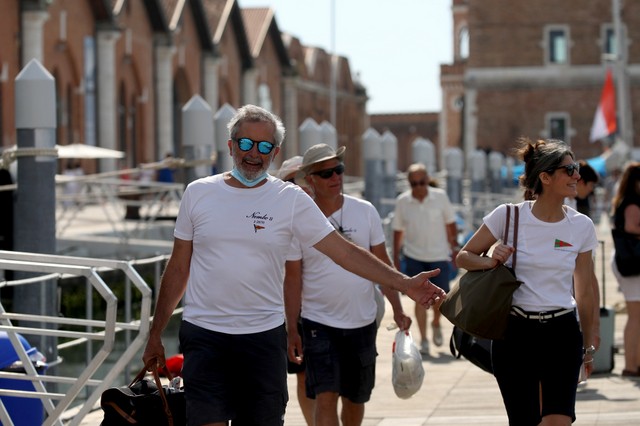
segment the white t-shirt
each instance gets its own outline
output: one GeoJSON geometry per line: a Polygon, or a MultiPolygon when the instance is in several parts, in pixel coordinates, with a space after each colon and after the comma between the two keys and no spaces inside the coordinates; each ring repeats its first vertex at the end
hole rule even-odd
{"type": "MultiPolygon", "coordinates": [[[[536,311],[536,312],[575,307],[576,303],[572,295],[573,276],[577,255],[595,249],[598,243],[595,228],[590,218],[570,208],[565,208],[565,218],[559,222],[551,223],[541,221],[531,213],[532,201],[526,201],[517,205],[520,209],[518,231],[516,277],[524,283],[514,292],[512,303],[527,311],[536,311]]],[[[506,205],[500,205],[484,218],[484,222],[494,237],[502,239],[506,217],[506,205]]],[[[508,245],[513,246],[513,211],[512,211],[508,245]]],[[[511,267],[512,257],[505,263],[511,267]]]]}
{"type": "Polygon", "coordinates": [[[455,222],[455,212],[445,191],[439,188],[429,187],[427,197],[421,202],[413,197],[410,189],[397,197],[392,227],[396,231],[403,231],[403,253],[413,259],[425,262],[443,261],[450,260],[450,249],[446,225],[455,222]]]}
{"type": "Polygon", "coordinates": [[[294,236],[306,246],[314,245],[334,230],[312,199],[300,188],[270,176],[264,185],[251,189],[234,188],[226,184],[220,174],[193,181],[186,189],[182,198],[174,232],[176,238],[194,242],[190,271],[184,302],[183,319],[206,329],[232,334],[242,334],[266,331],[284,323],[283,291],[284,263],[294,236]]]}
{"type": "MultiPolygon", "coordinates": [[[[375,289],[373,283],[340,267],[329,258],[312,247],[302,247],[294,241],[288,260],[303,260],[303,279],[301,317],[333,327],[345,329],[359,328],[372,323],[376,317],[377,307],[374,296],[375,289]]],[[[329,219],[336,229],[342,226],[344,237],[367,250],[386,241],[378,212],[370,202],[345,195],[342,208],[332,214],[329,219]]]]}

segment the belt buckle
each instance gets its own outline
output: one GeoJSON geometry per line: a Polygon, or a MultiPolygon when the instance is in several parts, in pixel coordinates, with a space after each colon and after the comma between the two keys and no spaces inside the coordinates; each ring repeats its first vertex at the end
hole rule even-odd
{"type": "MultiPolygon", "coordinates": [[[[547,313],[547,311],[543,311],[538,313],[538,319],[540,323],[544,323],[543,324],[548,322],[548,319],[544,318],[547,313]]],[[[553,315],[550,316],[553,317],[553,315]]]]}

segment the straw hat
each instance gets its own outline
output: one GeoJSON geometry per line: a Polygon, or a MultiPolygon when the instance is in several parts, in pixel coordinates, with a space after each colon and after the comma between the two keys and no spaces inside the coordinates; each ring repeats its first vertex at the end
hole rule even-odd
{"type": "Polygon", "coordinates": [[[317,144],[310,147],[304,154],[300,170],[306,174],[314,164],[315,164],[335,158],[342,162],[346,148],[345,146],[339,147],[336,152],[331,146],[325,144],[317,144]]]}

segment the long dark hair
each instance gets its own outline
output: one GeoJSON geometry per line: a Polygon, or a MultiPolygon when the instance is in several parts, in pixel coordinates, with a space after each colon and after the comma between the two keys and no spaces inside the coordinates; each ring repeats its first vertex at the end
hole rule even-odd
{"type": "Polygon", "coordinates": [[[638,188],[638,182],[640,182],[640,162],[632,162],[627,165],[619,182],[617,191],[616,192],[612,199],[612,212],[615,212],[615,209],[620,206],[620,205],[624,199],[636,199],[640,198],[640,194],[638,188]]]}
{"type": "Polygon", "coordinates": [[[524,191],[524,196],[525,200],[535,199],[538,195],[542,193],[543,188],[539,176],[543,172],[551,172],[557,168],[562,162],[565,156],[569,155],[572,159],[575,156],[563,141],[552,139],[532,141],[528,138],[524,137],[520,137],[517,141],[518,146],[516,152],[519,158],[525,162],[524,172],[519,178],[519,182],[524,191]]]}

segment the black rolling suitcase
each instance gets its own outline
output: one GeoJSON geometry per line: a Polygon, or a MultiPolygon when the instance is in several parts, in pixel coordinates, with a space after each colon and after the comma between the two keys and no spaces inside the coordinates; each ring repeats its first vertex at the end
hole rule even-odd
{"type": "Polygon", "coordinates": [[[610,373],[614,367],[614,356],[615,352],[614,339],[614,329],[615,309],[606,306],[605,271],[606,266],[605,261],[604,241],[600,241],[600,247],[602,267],[601,290],[600,325],[600,336],[601,340],[599,349],[594,356],[594,373],[610,373]]]}

